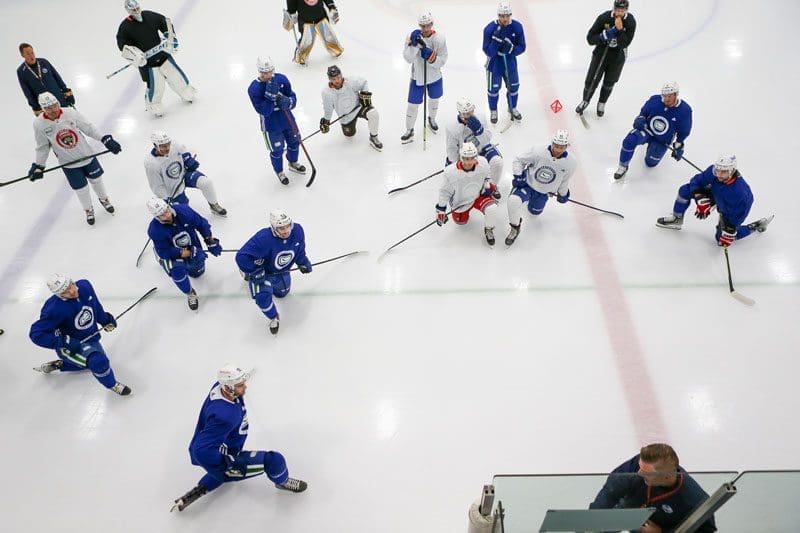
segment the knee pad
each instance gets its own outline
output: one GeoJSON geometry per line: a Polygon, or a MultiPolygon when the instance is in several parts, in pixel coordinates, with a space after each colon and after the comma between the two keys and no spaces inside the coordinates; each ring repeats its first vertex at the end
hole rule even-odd
{"type": "Polygon", "coordinates": [[[162,266],[165,270],[176,283],[182,281],[186,278],[188,274],[188,270],[185,263],[183,261],[161,260],[162,266]]]}
{"type": "Polygon", "coordinates": [[[288,472],[284,456],[278,452],[274,451],[269,451],[264,454],[264,470],[270,480],[278,484],[285,482],[288,477],[288,472]]]}
{"type": "Polygon", "coordinates": [[[285,273],[275,276],[269,278],[270,282],[272,285],[272,290],[273,296],[278,298],[282,298],[286,296],[290,291],[291,285],[291,278],[289,273],[285,273]]]}
{"type": "Polygon", "coordinates": [[[98,349],[89,354],[87,358],[87,367],[92,371],[93,375],[99,378],[107,376],[110,372],[110,363],[107,357],[103,351],[98,349]]]}
{"type": "Polygon", "coordinates": [[[192,268],[188,270],[188,275],[193,278],[197,278],[203,275],[205,271],[205,267],[204,262],[198,266],[192,268]]]}
{"type": "Polygon", "coordinates": [[[351,137],[355,135],[356,131],[356,120],[353,120],[353,121],[347,124],[342,124],[342,128],[343,134],[347,137],[351,137]]]}
{"type": "Polygon", "coordinates": [[[641,143],[641,138],[643,134],[637,130],[633,130],[624,138],[622,144],[622,148],[628,151],[634,151],[637,146],[641,143]]]}

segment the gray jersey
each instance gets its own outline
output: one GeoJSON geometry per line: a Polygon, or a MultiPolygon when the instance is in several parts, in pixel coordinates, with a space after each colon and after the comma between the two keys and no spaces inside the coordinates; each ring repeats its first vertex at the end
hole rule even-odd
{"type": "Polygon", "coordinates": [[[445,167],[444,174],[444,180],[439,192],[438,206],[450,206],[460,212],[468,211],[481,192],[485,181],[489,176],[489,163],[484,157],[478,156],[476,165],[470,172],[460,169],[460,161],[445,167]]]}
{"type": "Polygon", "coordinates": [[[165,156],[154,155],[152,149],[144,160],[144,164],[149,186],[155,196],[164,199],[179,195],[184,191],[185,185],[182,180],[186,171],[182,154],[188,151],[185,146],[172,139],[169,153],[165,156]]]}
{"type": "MultiPolygon", "coordinates": [[[[54,120],[49,120],[44,112],[36,118],[33,124],[36,144],[35,155],[35,162],[43,167],[47,160],[51,147],[61,165],[92,155],[96,150],[90,146],[85,136],[88,136],[99,141],[102,137],[98,130],[76,110],[70,107],[61,108],[61,115],[54,120]]],[[[75,164],[67,164],[65,168],[77,168],[89,164],[91,160],[85,160],[75,164]]]]}
{"type": "MultiPolygon", "coordinates": [[[[492,132],[482,126],[476,136],[471,129],[458,119],[447,125],[446,132],[446,152],[447,158],[452,162],[459,160],[459,150],[464,142],[472,142],[477,148],[479,152],[483,153],[491,147],[492,132]]],[[[480,122],[483,125],[487,124],[482,114],[475,112],[473,114],[480,122]]]]}
{"type": "Polygon", "coordinates": [[[560,195],[566,195],[569,189],[569,181],[577,165],[575,157],[570,157],[566,151],[557,159],[553,157],[547,146],[542,147],[535,147],[528,152],[514,159],[512,167],[513,174],[517,176],[525,173],[527,184],[538,192],[547,194],[556,192],[560,195]]]}
{"type": "Polygon", "coordinates": [[[323,115],[326,120],[330,120],[335,109],[338,116],[347,115],[340,120],[344,125],[356,119],[360,109],[359,104],[359,97],[358,93],[361,91],[369,91],[367,83],[365,79],[354,77],[346,77],[340,89],[335,89],[330,85],[322,92],[323,108],[323,115]]]}
{"type": "Polygon", "coordinates": [[[412,65],[411,78],[416,85],[425,85],[425,79],[427,79],[427,84],[431,84],[442,78],[441,70],[448,58],[447,46],[445,37],[441,34],[434,31],[432,35],[428,38],[422,37],[427,47],[432,49],[436,54],[433,63],[423,59],[420,54],[420,46],[408,46],[408,36],[406,39],[406,45],[403,52],[404,59],[412,65]]]}

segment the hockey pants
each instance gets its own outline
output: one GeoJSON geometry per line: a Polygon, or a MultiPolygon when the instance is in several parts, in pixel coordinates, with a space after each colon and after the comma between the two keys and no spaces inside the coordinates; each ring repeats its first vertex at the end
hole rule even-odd
{"type": "Polygon", "coordinates": [[[289,293],[291,286],[291,278],[290,273],[286,272],[280,274],[268,276],[264,281],[258,283],[250,281],[248,285],[251,296],[263,314],[270,320],[276,318],[278,314],[273,301],[273,296],[277,298],[283,298],[289,293]]]}
{"type": "Polygon", "coordinates": [[[192,289],[189,277],[199,277],[205,272],[205,267],[206,253],[199,250],[194,258],[182,259],[163,259],[159,258],[158,261],[164,270],[172,279],[176,285],[184,294],[188,294],[192,289]]]}
{"type": "Polygon", "coordinates": [[[189,204],[189,200],[185,193],[185,188],[195,188],[200,190],[209,204],[217,204],[218,200],[213,182],[199,171],[186,172],[184,179],[185,187],[181,188],[180,192],[171,199],[164,199],[169,203],[174,203],[189,204]]]}
{"type": "Polygon", "coordinates": [[[515,63],[508,65],[505,57],[502,57],[503,61],[494,62],[491,68],[486,70],[488,101],[490,110],[497,111],[498,105],[499,95],[502,83],[506,83],[507,101],[509,109],[517,108],[519,87],[520,86],[518,69],[515,63]]]}
{"type": "Polygon", "coordinates": [[[513,189],[508,199],[507,204],[509,223],[516,226],[520,224],[522,220],[522,205],[527,203],[527,208],[530,214],[537,216],[541,214],[549,198],[548,194],[539,192],[527,185],[521,187],[517,187],[513,189]]]}
{"type": "Polygon", "coordinates": [[[81,371],[89,369],[93,375],[104,387],[109,388],[113,387],[116,383],[115,376],[110,366],[110,363],[99,340],[99,336],[82,345],[81,353],[74,353],[69,350],[64,348],[55,350],[57,355],[64,363],[60,371],[64,372],[81,371]]]}
{"type": "Polygon", "coordinates": [[[649,167],[653,167],[657,166],[667,150],[667,145],[659,141],[651,135],[641,130],[632,129],[623,140],[619,160],[620,164],[627,167],[634,154],[636,147],[643,144],[648,145],[645,157],[645,164],[649,167]]]}
{"type": "Polygon", "coordinates": [[[321,21],[316,23],[306,23],[302,25],[301,34],[294,61],[300,64],[305,64],[315,42],[317,33],[319,33],[323,40],[327,49],[335,58],[342,54],[343,50],[332,28],[330,23],[326,18],[321,21]]]}
{"type": "Polygon", "coordinates": [[[83,166],[75,168],[62,168],[70,186],[75,192],[81,205],[86,212],[93,209],[91,197],[88,185],[90,184],[98,198],[106,200],[108,195],[102,179],[103,170],[96,158],[92,158],[90,162],[83,166]]]}
{"type": "Polygon", "coordinates": [[[343,134],[348,137],[354,136],[356,132],[356,123],[359,118],[367,119],[370,135],[377,135],[379,127],[379,113],[373,106],[368,109],[361,108],[361,109],[353,120],[341,126],[343,134]]]}
{"type": "Polygon", "coordinates": [[[443,78],[440,79],[425,86],[421,85],[417,85],[412,78],[409,83],[408,102],[406,117],[406,130],[413,130],[418,114],[419,106],[423,103],[424,93],[427,91],[428,100],[427,105],[428,116],[435,121],[438,111],[439,101],[443,94],[443,78]]]}
{"type": "Polygon", "coordinates": [[[284,129],[286,130],[262,131],[265,143],[270,152],[270,160],[274,171],[277,175],[283,171],[283,165],[282,156],[285,149],[286,151],[286,159],[291,163],[297,162],[299,155],[300,138],[290,129],[284,129]]]}
{"type": "MultiPolygon", "coordinates": [[[[211,468],[201,465],[207,472],[201,479],[199,483],[209,491],[213,491],[225,482],[233,482],[251,478],[266,473],[267,477],[275,484],[283,484],[289,478],[285,458],[277,451],[241,451],[234,455],[231,467],[239,471],[240,475],[227,475],[228,468],[211,468]]],[[[200,464],[193,460],[193,464],[200,464]]]]}

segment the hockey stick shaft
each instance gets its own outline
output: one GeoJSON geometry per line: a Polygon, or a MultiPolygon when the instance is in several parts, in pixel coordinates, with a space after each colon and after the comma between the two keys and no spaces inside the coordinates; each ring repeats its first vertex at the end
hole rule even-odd
{"type": "MultiPolygon", "coordinates": [[[[115,320],[118,320],[128,312],[156,291],[158,287],[153,287],[132,304],[129,306],[115,317],[115,320]]],[[[80,341],[84,343],[96,336],[99,335],[102,330],[98,330],[86,338],[80,341]]]]}
{"type": "MultiPolygon", "coordinates": [[[[148,235],[148,239],[137,257],[136,263],[136,267],[138,268],[141,260],[147,248],[151,241],[151,239],[148,235]]],[[[185,179],[185,174],[179,181],[174,188],[170,197],[170,198],[174,198],[174,197],[181,185],[185,179]]]]}
{"type": "Polygon", "coordinates": [[[307,150],[300,136],[299,129],[295,121],[286,109],[283,109],[284,114],[292,129],[294,135],[298,138],[300,146],[304,153],[310,165],[312,170],[310,178],[305,187],[310,187],[313,183],[316,176],[317,170],[312,160],[309,155],[307,150]]]}
{"type": "Polygon", "coordinates": [[[726,245],[724,248],[724,254],[726,265],[729,287],[729,291],[731,295],[736,299],[745,304],[751,306],[755,304],[755,301],[750,298],[739,293],[735,289],[732,280],[732,274],[730,264],[728,248],[726,245]]]}
{"type": "MultiPolygon", "coordinates": [[[[367,253],[364,251],[356,251],[344,254],[331,258],[313,263],[310,263],[312,267],[335,261],[341,259],[352,256],[358,254],[367,253]]],[[[288,271],[294,271],[299,270],[299,267],[293,267],[288,271]]]]}
{"type": "MultiPolygon", "coordinates": [[[[144,57],[148,59],[160,52],[165,51],[171,55],[172,55],[173,51],[170,47],[174,37],[174,31],[171,21],[168,24],[169,29],[167,37],[158,44],[145,52],[144,53],[144,57]],[[168,47],[171,51],[166,51],[168,47]]],[[[129,63],[106,76],[107,80],[130,67],[133,63],[129,63]]]]}
{"type": "MultiPolygon", "coordinates": [[[[80,158],[70,162],[46,169],[42,172],[44,173],[63,168],[63,167],[77,163],[83,161],[88,160],[93,158],[104,154],[110,152],[107,148],[106,150],[90,155],[80,158]]],[[[30,178],[27,175],[7,182],[0,182],[0,187],[6,186],[30,178]]]]}
{"type": "MultiPolygon", "coordinates": [[[[432,221],[401,240],[391,246],[381,254],[378,259],[379,261],[381,259],[393,249],[437,223],[437,219],[432,221]]],[[[449,215],[458,210],[471,204],[473,202],[468,202],[470,203],[463,204],[456,207],[447,212],[446,215],[450,216],[449,215]]]]}
{"type": "MultiPolygon", "coordinates": [[[[681,160],[685,161],[687,163],[700,173],[701,173],[705,171],[699,167],[691,161],[686,158],[687,157],[681,156],[681,160]]],[[[673,154],[676,150],[670,145],[665,143],[661,143],[665,145],[673,154]]],[[[651,135],[653,134],[648,131],[651,135]]]]}
{"type": "Polygon", "coordinates": [[[133,63],[129,63],[114,71],[106,76],[106,79],[109,79],[125,70],[130,67],[133,63]]]}
{"type": "Polygon", "coordinates": [[[423,151],[425,151],[427,146],[427,93],[428,89],[427,84],[427,60],[426,60],[420,56],[422,59],[424,64],[423,71],[423,151]]]}
{"type": "Polygon", "coordinates": [[[596,68],[589,88],[587,101],[591,99],[599,83],[599,75],[603,67],[606,56],[607,56],[608,46],[606,46],[602,54],[599,62],[596,68]]]}
{"type": "Polygon", "coordinates": [[[443,173],[445,169],[442,169],[427,176],[408,185],[390,190],[387,194],[392,194],[392,193],[401,191],[412,187],[418,184],[436,176],[443,173]]]}
{"type": "Polygon", "coordinates": [[[599,208],[568,198],[567,201],[579,205],[601,212],[616,216],[624,219],[623,215],[619,213],[599,208]]]}
{"type": "MultiPolygon", "coordinates": [[[[334,124],[346,116],[347,116],[359,109],[361,106],[360,102],[359,104],[347,113],[338,117],[334,120],[329,123],[329,126],[334,124]]],[[[304,142],[308,139],[321,132],[321,129],[319,129],[302,139],[302,142],[304,142]]]]}

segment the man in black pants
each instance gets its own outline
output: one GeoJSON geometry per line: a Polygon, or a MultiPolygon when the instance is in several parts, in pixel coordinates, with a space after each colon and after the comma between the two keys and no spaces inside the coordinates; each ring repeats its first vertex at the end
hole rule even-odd
{"type": "Polygon", "coordinates": [[[597,114],[600,118],[604,115],[605,105],[613,89],[614,84],[618,81],[627,56],[627,48],[633,39],[636,27],[635,17],[628,12],[629,0],[614,0],[614,10],[606,11],[599,15],[587,33],[587,41],[589,45],[595,46],[585,81],[583,92],[583,99],[576,109],[576,113],[582,115],[601,80],[602,85],[597,106],[597,114]]]}

